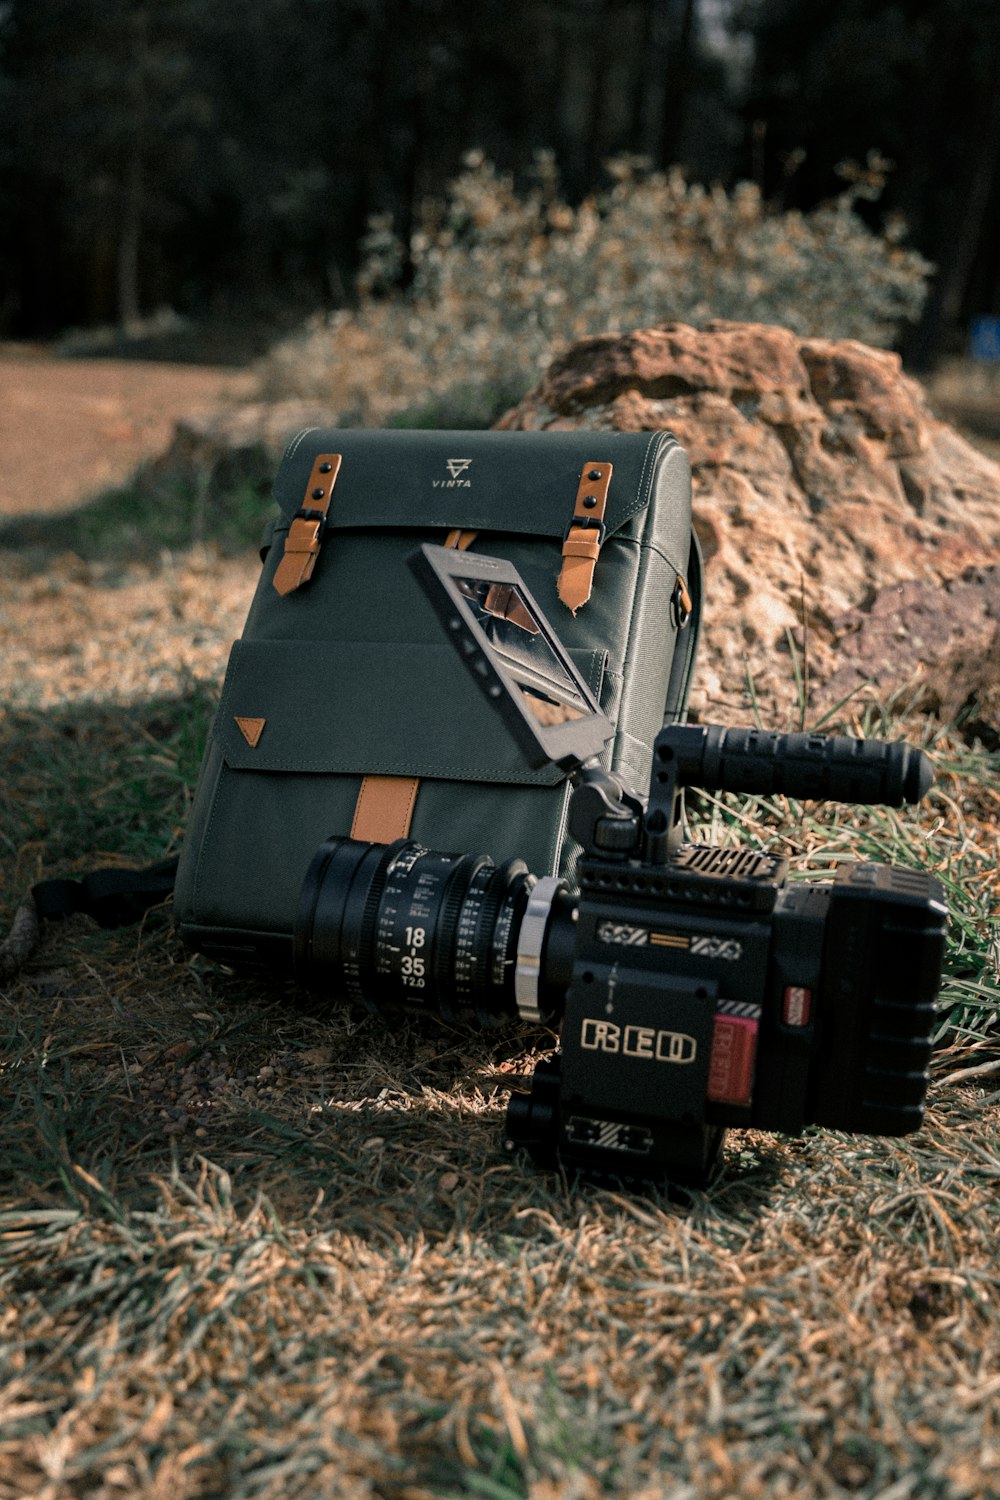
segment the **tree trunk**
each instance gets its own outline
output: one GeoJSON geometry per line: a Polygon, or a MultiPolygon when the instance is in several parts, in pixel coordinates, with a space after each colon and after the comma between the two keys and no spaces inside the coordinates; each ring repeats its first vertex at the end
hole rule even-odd
{"type": "Polygon", "coordinates": [[[655,64],[653,55],[654,43],[654,12],[657,0],[647,0],[640,8],[634,54],[634,83],[629,121],[629,149],[632,154],[641,156],[652,155],[649,138],[649,118],[651,77],[655,64]]]}
{"type": "Polygon", "coordinates": [[[967,309],[965,304],[978,253],[981,248],[993,196],[1000,188],[1000,89],[992,92],[975,157],[966,181],[962,210],[950,241],[952,251],[944,260],[916,333],[905,349],[916,369],[929,369],[940,355],[943,340],[952,329],[956,328],[967,309]]]}
{"type": "Polygon", "coordinates": [[[125,334],[136,327],[141,316],[139,282],[140,249],[144,193],[145,128],[147,104],[145,88],[149,50],[149,14],[145,4],[139,4],[129,19],[128,72],[125,81],[128,126],[117,257],[118,324],[125,334]]]}
{"type": "Polygon", "coordinates": [[[141,317],[139,282],[139,259],[143,198],[143,169],[141,141],[138,137],[131,143],[126,171],[117,258],[118,324],[125,334],[135,329],[141,317]]]}
{"type": "Polygon", "coordinates": [[[943,281],[941,297],[941,316],[945,327],[953,326],[959,319],[973,266],[981,241],[992,194],[997,182],[1000,165],[1000,89],[994,89],[985,134],[976,156],[976,163],[956,238],[956,249],[943,281]]]}
{"type": "Polygon", "coordinates": [[[695,33],[695,0],[680,0],[683,6],[678,34],[668,54],[663,119],[663,130],[661,152],[664,165],[668,166],[677,161],[682,142],[691,74],[691,59],[695,33]]]}

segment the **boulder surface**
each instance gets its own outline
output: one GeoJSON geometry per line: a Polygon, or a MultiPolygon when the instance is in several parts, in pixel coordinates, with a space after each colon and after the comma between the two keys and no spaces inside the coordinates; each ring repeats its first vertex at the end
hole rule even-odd
{"type": "Polygon", "coordinates": [[[899,356],[852,341],[806,338],[774,326],[716,321],[699,330],[680,324],[584,339],[555,360],[536,387],[497,424],[506,429],[672,430],[688,453],[692,468],[695,521],[706,559],[705,643],[692,694],[692,708],[700,719],[744,723],[750,708],[750,680],[764,719],[775,728],[798,721],[802,676],[807,679],[809,721],[849,693],[887,703],[904,695],[917,706],[974,723],[982,738],[1000,740],[1000,468],[933,414],[920,384],[903,374],[899,356]]]}

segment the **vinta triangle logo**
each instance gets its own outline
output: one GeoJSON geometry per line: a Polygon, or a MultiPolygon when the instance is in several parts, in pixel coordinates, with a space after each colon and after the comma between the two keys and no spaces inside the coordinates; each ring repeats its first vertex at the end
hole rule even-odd
{"type": "Polygon", "coordinates": [[[471,488],[471,478],[465,477],[472,464],[472,458],[451,458],[446,460],[446,466],[450,477],[446,479],[434,479],[431,485],[435,488],[454,488],[458,487],[471,488]]]}

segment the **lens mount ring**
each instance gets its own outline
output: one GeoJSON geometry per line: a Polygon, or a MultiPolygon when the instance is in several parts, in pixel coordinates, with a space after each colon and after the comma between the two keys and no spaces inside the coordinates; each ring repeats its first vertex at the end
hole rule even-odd
{"type": "Polygon", "coordinates": [[[529,893],[527,907],[523,916],[517,943],[517,959],[515,973],[515,995],[518,1011],[522,1019],[540,1025],[543,1019],[539,1005],[539,987],[542,952],[549,919],[556,894],[565,884],[558,877],[547,876],[539,878],[529,893]]]}

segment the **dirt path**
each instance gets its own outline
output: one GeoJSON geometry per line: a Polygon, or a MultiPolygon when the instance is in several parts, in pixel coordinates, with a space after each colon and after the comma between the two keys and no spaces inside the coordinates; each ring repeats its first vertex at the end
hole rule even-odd
{"type": "Polygon", "coordinates": [[[125,481],[138,464],[164,450],[177,419],[219,404],[248,389],[251,378],[247,373],[225,368],[122,360],[88,359],[61,360],[43,351],[0,345],[0,515],[63,510],[108,487],[125,481]]]}

